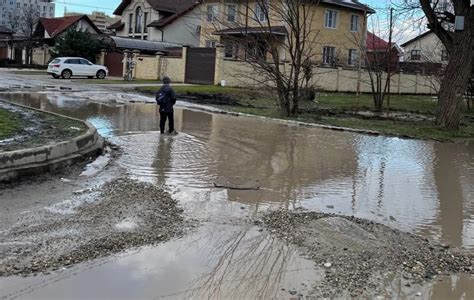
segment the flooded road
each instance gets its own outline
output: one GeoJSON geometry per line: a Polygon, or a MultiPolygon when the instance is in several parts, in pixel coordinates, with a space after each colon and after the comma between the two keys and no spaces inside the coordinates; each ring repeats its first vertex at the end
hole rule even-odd
{"type": "MultiPolygon", "coordinates": [[[[254,118],[236,117],[200,112],[185,108],[176,108],[175,121],[179,136],[159,138],[156,106],[149,104],[114,104],[85,102],[61,93],[13,94],[0,96],[15,102],[87,120],[95,125],[100,133],[120,145],[124,151],[117,164],[133,178],[166,185],[188,214],[206,222],[198,231],[182,239],[151,248],[142,249],[71,268],[62,273],[26,279],[16,278],[0,278],[0,295],[9,298],[55,298],[59,291],[66,291],[78,299],[107,297],[120,298],[222,298],[291,297],[293,291],[305,295],[319,275],[311,261],[302,258],[297,251],[256,230],[254,226],[232,223],[236,220],[269,208],[293,208],[302,207],[324,212],[351,215],[372,220],[474,252],[474,144],[453,144],[370,136],[286,124],[254,118]],[[221,180],[240,183],[259,182],[261,189],[257,191],[243,191],[214,188],[213,183],[221,180]]],[[[424,298],[442,299],[451,298],[474,299],[474,280],[468,275],[450,277],[416,289],[408,289],[395,281],[389,290],[391,296],[412,297],[419,291],[424,298]]]]}

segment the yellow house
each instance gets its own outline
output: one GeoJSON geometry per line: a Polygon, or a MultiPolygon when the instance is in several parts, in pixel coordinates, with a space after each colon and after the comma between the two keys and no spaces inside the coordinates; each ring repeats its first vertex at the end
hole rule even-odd
{"type": "MultiPolygon", "coordinates": [[[[278,50],[280,59],[284,61],[291,60],[286,47],[291,39],[289,32],[292,27],[288,25],[287,10],[288,0],[205,0],[201,8],[201,24],[200,47],[213,47],[220,44],[225,46],[225,59],[241,59],[246,56],[245,52],[249,50],[248,40],[252,40],[254,51],[268,55],[265,43],[259,43],[259,37],[272,36],[272,41],[279,44],[278,50]]],[[[373,9],[355,0],[308,0],[304,17],[300,22],[306,24],[310,29],[306,39],[307,47],[311,54],[308,54],[312,62],[322,66],[358,66],[359,53],[365,44],[367,14],[376,13],[373,9]]]]}

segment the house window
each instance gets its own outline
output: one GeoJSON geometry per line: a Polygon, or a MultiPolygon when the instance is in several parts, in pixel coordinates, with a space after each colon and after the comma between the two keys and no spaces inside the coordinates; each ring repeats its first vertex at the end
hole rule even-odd
{"type": "Polygon", "coordinates": [[[236,21],[237,5],[233,4],[229,4],[228,6],[227,4],[227,21],[230,22],[234,22],[236,21]]]}
{"type": "Polygon", "coordinates": [[[237,54],[237,46],[230,43],[226,43],[224,49],[224,57],[227,58],[236,58],[237,54]]]}
{"type": "Polygon", "coordinates": [[[216,42],[211,40],[206,40],[206,43],[205,44],[207,48],[214,48],[216,46],[216,42]]]}
{"type": "Polygon", "coordinates": [[[141,7],[137,7],[135,17],[135,33],[141,33],[142,31],[143,13],[141,7]]]}
{"type": "Polygon", "coordinates": [[[267,21],[268,7],[268,3],[265,1],[267,0],[261,0],[261,1],[256,3],[255,12],[255,17],[257,21],[261,22],[265,22],[267,21]]]}
{"type": "Polygon", "coordinates": [[[359,16],[357,15],[351,15],[351,18],[350,31],[354,32],[358,32],[359,30],[359,16]]]}
{"type": "Polygon", "coordinates": [[[268,49],[268,45],[267,42],[262,41],[258,41],[256,42],[251,42],[247,44],[246,52],[245,53],[246,59],[253,60],[266,60],[267,56],[268,49]]]}
{"type": "Polygon", "coordinates": [[[336,28],[338,13],[337,11],[327,9],[325,15],[325,27],[328,28],[336,28]]]}
{"type": "Polygon", "coordinates": [[[421,50],[411,50],[411,60],[414,61],[420,61],[421,59],[421,50]]]}
{"type": "Polygon", "coordinates": [[[148,31],[147,26],[148,18],[148,14],[146,11],[144,14],[144,33],[147,33],[148,31]]]}
{"type": "Polygon", "coordinates": [[[446,50],[442,50],[441,55],[441,61],[448,61],[449,59],[448,51],[446,50]]]}
{"type": "Polygon", "coordinates": [[[133,20],[133,14],[129,14],[129,25],[128,23],[129,27],[129,33],[133,33],[133,26],[132,28],[133,20]]]}
{"type": "Polygon", "coordinates": [[[356,64],[357,60],[357,50],[355,49],[349,49],[348,58],[348,65],[352,66],[356,64]]]}
{"type": "Polygon", "coordinates": [[[324,47],[323,48],[323,62],[324,64],[333,65],[335,62],[335,56],[336,48],[334,47],[326,46],[324,47]]]}
{"type": "Polygon", "coordinates": [[[218,12],[218,5],[208,5],[207,8],[207,20],[208,22],[212,22],[216,20],[217,20],[218,12]]]}

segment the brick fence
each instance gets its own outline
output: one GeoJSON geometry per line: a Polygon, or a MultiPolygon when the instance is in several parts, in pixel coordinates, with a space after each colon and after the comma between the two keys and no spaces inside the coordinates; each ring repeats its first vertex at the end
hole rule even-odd
{"type": "MultiPolygon", "coordinates": [[[[369,73],[364,70],[359,71],[355,69],[330,68],[314,67],[313,74],[310,84],[322,91],[335,92],[357,92],[359,86],[360,92],[367,93],[372,92],[371,87],[369,73]]],[[[152,56],[137,54],[136,59],[137,63],[134,72],[134,77],[138,79],[159,79],[166,75],[170,77],[173,82],[184,82],[185,77],[186,55],[187,48],[184,46],[181,57],[169,57],[160,55],[152,56]]],[[[251,65],[243,61],[229,60],[225,59],[223,53],[223,48],[217,48],[215,77],[214,84],[218,85],[225,81],[225,86],[237,87],[259,86],[264,78],[259,79],[257,74],[251,65]]],[[[437,94],[439,87],[439,83],[434,76],[412,74],[398,73],[391,76],[391,92],[395,94],[437,94]]]]}

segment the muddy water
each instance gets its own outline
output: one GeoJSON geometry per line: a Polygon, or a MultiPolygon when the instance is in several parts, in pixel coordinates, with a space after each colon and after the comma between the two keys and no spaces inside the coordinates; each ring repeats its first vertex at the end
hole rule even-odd
{"type": "MultiPolygon", "coordinates": [[[[178,136],[160,138],[157,132],[156,106],[147,104],[110,105],[78,101],[63,94],[47,94],[25,95],[18,94],[8,96],[12,101],[88,120],[104,135],[123,145],[124,153],[119,162],[131,176],[143,180],[167,184],[189,213],[211,221],[196,233],[180,241],[126,255],[114,261],[92,266],[80,266],[85,269],[61,281],[63,288],[90,283],[111,272],[118,274],[116,280],[132,283],[142,297],[158,295],[181,298],[190,292],[204,292],[206,296],[233,296],[229,292],[239,288],[231,285],[240,283],[249,298],[259,296],[261,291],[271,292],[264,295],[282,296],[280,287],[305,291],[303,278],[311,278],[318,275],[304,270],[313,268],[311,263],[299,257],[297,253],[264,235],[249,229],[226,223],[230,218],[273,207],[304,207],[320,211],[347,214],[374,220],[442,242],[474,251],[474,144],[445,144],[434,142],[370,136],[287,125],[258,119],[210,114],[182,108],[175,110],[178,136]],[[257,183],[262,187],[257,191],[240,191],[213,188],[213,183],[222,181],[240,184],[257,183]],[[241,259],[255,257],[249,265],[260,262],[262,269],[252,268],[241,270],[234,265],[239,261],[229,251],[241,259]],[[259,274],[273,274],[268,281],[251,280],[259,274]],[[252,246],[259,241],[264,244],[273,242],[272,247],[252,246]],[[215,231],[223,232],[220,238],[209,238],[208,234],[216,235],[215,231]],[[158,268],[156,262],[164,257],[167,263],[158,268]],[[266,269],[273,265],[278,266],[278,271],[266,269]],[[278,255],[268,249],[280,248],[278,255]],[[254,290],[245,285],[255,283],[254,290]],[[182,267],[176,267],[176,262],[183,262],[182,267]]],[[[418,289],[424,296],[434,298],[474,298],[474,280],[468,276],[454,276],[418,289]]],[[[416,291],[402,288],[394,281],[391,291],[393,295],[412,297],[416,291]]],[[[34,289],[36,296],[50,297],[58,284],[46,278],[52,288],[34,289]]],[[[107,290],[98,288],[86,291],[76,288],[77,296],[97,295],[107,290]]],[[[0,287],[22,285],[17,279],[0,282],[0,287]]],[[[112,295],[127,296],[118,291],[112,295]]]]}

